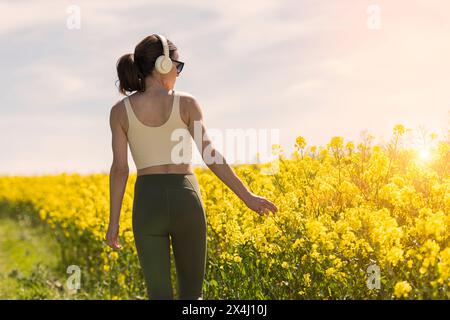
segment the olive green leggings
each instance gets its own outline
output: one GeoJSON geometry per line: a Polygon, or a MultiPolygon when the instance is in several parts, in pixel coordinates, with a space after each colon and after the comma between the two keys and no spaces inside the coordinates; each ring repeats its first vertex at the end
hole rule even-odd
{"type": "Polygon", "coordinates": [[[166,300],[173,299],[171,276],[170,243],[171,242],[174,256],[179,293],[179,299],[202,299],[202,287],[205,274],[207,241],[206,236],[206,216],[197,179],[194,174],[189,174],[167,173],[169,174],[150,174],[137,176],[134,188],[134,194],[132,214],[132,223],[136,248],[139,260],[145,279],[148,294],[150,299],[166,300]]]}

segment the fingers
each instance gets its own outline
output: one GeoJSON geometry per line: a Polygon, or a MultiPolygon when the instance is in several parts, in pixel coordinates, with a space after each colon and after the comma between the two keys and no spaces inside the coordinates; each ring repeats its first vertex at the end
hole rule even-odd
{"type": "Polygon", "coordinates": [[[122,247],[119,242],[115,242],[113,248],[113,249],[117,249],[117,250],[122,248],[122,247]]]}
{"type": "Polygon", "coordinates": [[[107,238],[107,244],[112,248],[114,248],[114,241],[111,239],[107,238]]]}
{"type": "Polygon", "coordinates": [[[275,214],[278,210],[278,209],[275,204],[274,204],[270,201],[267,199],[263,197],[256,197],[257,199],[258,204],[257,204],[255,209],[253,210],[256,212],[261,216],[269,214],[269,212],[271,212],[275,214]]]}
{"type": "Polygon", "coordinates": [[[265,215],[265,208],[261,208],[258,210],[254,210],[261,216],[265,215]]]}
{"type": "Polygon", "coordinates": [[[120,245],[118,241],[117,237],[115,237],[111,240],[110,244],[111,242],[110,246],[114,249],[119,249],[120,247],[120,245]]]}
{"type": "Polygon", "coordinates": [[[112,236],[108,234],[107,235],[106,237],[107,243],[111,248],[116,249],[121,249],[121,246],[118,240],[118,235],[112,236]]]}
{"type": "Polygon", "coordinates": [[[122,248],[119,242],[118,241],[114,241],[116,242],[109,243],[109,246],[113,249],[120,249],[122,248]]]}
{"type": "Polygon", "coordinates": [[[264,208],[265,209],[266,209],[274,213],[275,213],[279,210],[278,209],[273,203],[266,199],[265,198],[263,202],[264,208]]]}
{"type": "Polygon", "coordinates": [[[255,210],[258,214],[262,216],[264,215],[268,215],[270,212],[274,213],[277,211],[271,207],[268,207],[270,206],[266,204],[262,206],[259,210],[255,210]]]}
{"type": "Polygon", "coordinates": [[[279,210],[278,209],[272,202],[268,201],[267,200],[267,205],[268,209],[274,213],[275,213],[279,210]]]}

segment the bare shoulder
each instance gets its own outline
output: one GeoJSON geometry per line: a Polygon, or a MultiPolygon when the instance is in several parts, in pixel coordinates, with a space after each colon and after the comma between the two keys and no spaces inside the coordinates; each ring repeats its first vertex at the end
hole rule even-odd
{"type": "Polygon", "coordinates": [[[110,113],[110,125],[119,124],[123,127],[124,127],[124,119],[126,119],[126,114],[125,105],[123,99],[119,99],[111,108],[110,113]]]}
{"type": "Polygon", "coordinates": [[[195,119],[201,118],[203,114],[202,109],[198,100],[193,94],[183,91],[178,91],[178,92],[180,96],[180,105],[183,105],[191,117],[195,119]]]}
{"type": "Polygon", "coordinates": [[[196,98],[193,94],[183,91],[177,91],[179,96],[180,96],[180,101],[184,102],[185,105],[192,104],[195,102],[196,98]]]}

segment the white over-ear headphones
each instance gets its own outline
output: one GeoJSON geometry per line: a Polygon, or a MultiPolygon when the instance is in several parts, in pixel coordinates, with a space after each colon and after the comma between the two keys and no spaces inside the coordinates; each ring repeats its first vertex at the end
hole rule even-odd
{"type": "Polygon", "coordinates": [[[161,55],[156,59],[155,63],[155,67],[158,72],[162,74],[166,74],[170,72],[172,68],[173,63],[169,56],[169,49],[167,41],[165,37],[161,35],[157,34],[153,34],[156,36],[161,40],[163,47],[163,55],[161,55]]]}

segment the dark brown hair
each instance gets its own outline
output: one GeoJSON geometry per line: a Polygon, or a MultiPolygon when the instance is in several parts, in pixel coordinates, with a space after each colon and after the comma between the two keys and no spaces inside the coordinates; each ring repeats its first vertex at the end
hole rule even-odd
{"type": "MultiPolygon", "coordinates": [[[[163,55],[163,47],[162,43],[158,37],[154,35],[150,35],[145,38],[135,46],[134,54],[131,53],[125,54],[119,58],[116,66],[117,70],[119,85],[119,92],[125,95],[127,92],[140,91],[146,91],[144,78],[152,73],[156,59],[161,55],[163,55]]],[[[173,58],[173,53],[178,49],[168,38],[167,42],[169,47],[169,54],[170,58],[173,58]]]]}

